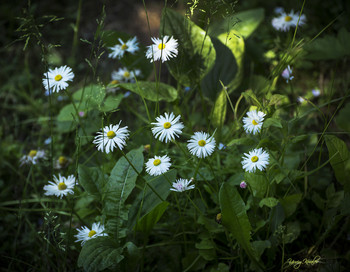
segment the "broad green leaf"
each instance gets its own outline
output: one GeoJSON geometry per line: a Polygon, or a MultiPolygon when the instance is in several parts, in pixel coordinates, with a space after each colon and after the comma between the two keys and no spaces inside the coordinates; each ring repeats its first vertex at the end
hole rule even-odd
{"type": "Polygon", "coordinates": [[[255,251],[250,242],[251,238],[250,233],[252,229],[250,222],[246,213],[246,207],[244,202],[241,197],[236,188],[226,183],[223,183],[220,189],[219,193],[219,197],[222,216],[222,222],[223,226],[227,228],[231,232],[232,236],[236,239],[238,243],[244,250],[248,256],[251,260],[253,262],[262,267],[257,258],[257,255],[255,251]]]}
{"type": "Polygon", "coordinates": [[[106,94],[105,87],[101,85],[93,84],[87,86],[80,89],[73,94],[73,99],[76,101],[80,101],[76,103],[78,104],[81,103],[86,109],[95,108],[97,108],[102,102],[106,94]]]}
{"type": "Polygon", "coordinates": [[[295,211],[298,205],[302,198],[302,194],[295,194],[284,197],[283,199],[279,199],[279,202],[282,204],[285,215],[287,217],[291,216],[295,211]]]}
{"type": "MultiPolygon", "coordinates": [[[[233,38],[224,37],[228,39],[223,42],[217,38],[211,38],[216,51],[216,58],[215,63],[213,67],[209,72],[203,79],[201,83],[201,87],[204,95],[212,100],[216,99],[222,88],[220,81],[227,87],[227,91],[231,93],[231,86],[233,81],[237,75],[238,70],[238,66],[236,58],[234,54],[241,47],[237,47],[238,39],[235,35],[233,38]]],[[[244,50],[244,43],[242,38],[243,48],[244,50]]]]}
{"type": "Polygon", "coordinates": [[[76,105],[77,111],[75,108],[73,104],[69,104],[63,107],[57,117],[57,121],[62,122],[70,121],[74,121],[78,122],[79,118],[78,117],[79,112],[84,110],[85,114],[89,109],[90,108],[87,108],[85,103],[84,103],[79,106],[77,102],[76,105]]]}
{"type": "Polygon", "coordinates": [[[242,92],[243,97],[245,98],[248,104],[254,105],[258,107],[259,108],[263,108],[260,102],[257,98],[254,92],[250,89],[249,90],[242,92]]]}
{"type": "Polygon", "coordinates": [[[154,177],[148,175],[144,178],[149,186],[145,186],[145,190],[140,192],[129,211],[129,215],[127,224],[129,229],[131,229],[135,226],[137,219],[141,218],[149,213],[158,205],[163,202],[153,191],[150,187],[151,186],[162,199],[166,200],[171,191],[170,190],[171,186],[168,181],[169,180],[175,182],[177,171],[173,169],[160,176],[154,177]]]}
{"type": "Polygon", "coordinates": [[[350,187],[350,183],[349,174],[346,170],[346,164],[348,159],[349,161],[349,151],[345,143],[341,140],[335,136],[331,135],[326,135],[325,137],[326,143],[329,153],[330,162],[334,171],[337,181],[343,185],[347,188],[350,187]]]}
{"type": "Polygon", "coordinates": [[[307,59],[316,60],[329,60],[342,59],[350,56],[350,32],[347,31],[346,28],[341,28],[338,33],[337,37],[330,35],[326,35],[323,37],[317,39],[310,44],[305,47],[308,52],[304,55],[307,59]]]}
{"type": "Polygon", "coordinates": [[[300,233],[300,225],[298,221],[293,221],[295,222],[291,222],[287,223],[286,228],[286,232],[283,236],[284,243],[291,243],[298,238],[298,237],[300,233]]]}
{"type": "Polygon", "coordinates": [[[265,198],[260,201],[259,206],[260,207],[266,206],[270,208],[274,207],[275,206],[279,203],[278,199],[277,199],[273,197],[267,197],[269,198],[265,198]]]}
{"type": "MultiPolygon", "coordinates": [[[[106,194],[104,201],[104,206],[103,213],[107,218],[107,222],[106,227],[109,232],[115,233],[117,237],[125,235],[125,233],[121,234],[121,227],[124,220],[127,220],[127,212],[124,203],[134,188],[137,176],[137,174],[134,169],[124,157],[121,157],[112,170],[105,190],[106,194]]],[[[131,151],[126,155],[129,161],[131,162],[138,172],[142,172],[144,158],[143,157],[143,147],[131,151]]]]}
{"type": "Polygon", "coordinates": [[[97,167],[88,167],[81,164],[78,167],[79,184],[83,187],[85,191],[89,193],[91,195],[101,194],[103,189],[104,183],[104,176],[101,170],[97,167]]]}
{"type": "Polygon", "coordinates": [[[224,123],[226,115],[227,104],[226,91],[224,88],[220,93],[217,99],[216,99],[213,111],[212,118],[212,122],[215,127],[222,127],[224,123]]]}
{"type": "Polygon", "coordinates": [[[220,34],[224,32],[228,32],[232,29],[238,32],[246,39],[254,32],[259,25],[264,19],[264,9],[259,8],[236,13],[232,16],[226,17],[223,21],[215,22],[210,28],[210,35],[216,35],[220,34]]]}
{"type": "Polygon", "coordinates": [[[103,112],[108,112],[114,110],[116,110],[121,102],[123,98],[123,94],[120,94],[116,96],[108,96],[100,105],[99,110],[103,112]]]}
{"type": "Polygon", "coordinates": [[[170,72],[179,83],[186,86],[191,86],[200,82],[202,78],[206,75],[214,64],[216,56],[216,52],[209,36],[205,31],[182,15],[170,9],[164,9],[162,14],[160,34],[162,36],[166,35],[171,36],[178,40],[180,45],[178,48],[178,56],[166,62],[170,72]]]}
{"type": "Polygon", "coordinates": [[[284,104],[288,103],[289,100],[287,96],[278,94],[276,94],[272,95],[269,99],[268,106],[272,106],[277,105],[275,106],[280,106],[284,104]]]}
{"type": "Polygon", "coordinates": [[[169,204],[169,202],[164,201],[156,206],[156,207],[140,219],[137,223],[135,227],[135,229],[144,233],[148,236],[150,232],[161,217],[165,211],[169,204]]]}
{"type": "Polygon", "coordinates": [[[279,204],[272,208],[272,209],[270,213],[269,222],[270,229],[272,232],[276,231],[278,227],[282,224],[285,218],[284,210],[283,209],[281,204],[279,204]]]}
{"type": "Polygon", "coordinates": [[[253,196],[260,198],[264,198],[268,186],[268,182],[265,176],[261,173],[252,173],[246,172],[245,175],[245,180],[250,187],[253,193],[253,196]]]}
{"type": "Polygon", "coordinates": [[[169,85],[163,83],[159,83],[146,81],[139,81],[136,83],[124,83],[118,84],[118,86],[138,94],[148,100],[155,102],[163,100],[169,102],[176,100],[178,94],[175,88],[169,85]]]}
{"type": "Polygon", "coordinates": [[[200,243],[196,243],[195,246],[199,251],[199,255],[203,257],[204,259],[208,261],[213,260],[217,257],[216,254],[214,245],[211,239],[202,239],[200,243]]]}
{"type": "Polygon", "coordinates": [[[347,103],[339,112],[336,117],[335,120],[338,127],[347,132],[350,132],[350,124],[349,120],[350,112],[350,103],[347,103]]]}
{"type": "Polygon", "coordinates": [[[82,248],[78,260],[78,266],[84,268],[84,271],[90,272],[101,271],[119,263],[124,257],[122,254],[123,250],[111,237],[97,237],[86,242],[82,248]]]}
{"type": "Polygon", "coordinates": [[[251,138],[246,137],[244,138],[240,138],[231,140],[227,145],[228,147],[234,145],[252,145],[256,142],[251,138]]]}
{"type": "Polygon", "coordinates": [[[280,120],[276,118],[267,118],[263,123],[263,128],[267,128],[271,126],[277,127],[278,128],[282,128],[282,125],[280,120]]]}
{"type": "Polygon", "coordinates": [[[262,255],[266,248],[270,248],[271,246],[271,242],[268,240],[262,240],[264,241],[259,240],[258,241],[254,241],[252,242],[252,246],[254,247],[256,252],[259,257],[262,255]]]}

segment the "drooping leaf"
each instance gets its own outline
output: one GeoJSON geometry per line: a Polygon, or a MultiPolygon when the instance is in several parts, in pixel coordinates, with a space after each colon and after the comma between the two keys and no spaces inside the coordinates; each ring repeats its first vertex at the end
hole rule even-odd
{"type": "Polygon", "coordinates": [[[166,200],[171,191],[170,190],[171,185],[169,184],[168,180],[173,181],[175,180],[177,171],[173,169],[160,176],[154,177],[147,175],[145,179],[148,185],[145,186],[145,191],[140,192],[129,211],[129,215],[127,224],[129,229],[132,229],[135,225],[138,219],[142,218],[153,210],[157,206],[165,200],[166,200]],[[154,191],[150,188],[153,187],[154,191]],[[159,196],[162,198],[160,200],[159,196]]]}
{"type": "Polygon", "coordinates": [[[178,48],[178,56],[166,62],[167,65],[171,73],[177,81],[186,86],[191,86],[197,84],[209,71],[214,64],[216,56],[216,52],[213,45],[210,37],[205,32],[205,31],[182,15],[170,9],[164,9],[162,14],[160,34],[161,36],[165,35],[172,36],[180,41],[180,45],[178,48]]]}
{"type": "Polygon", "coordinates": [[[224,88],[220,93],[215,102],[215,103],[212,116],[212,122],[215,127],[222,127],[224,123],[226,115],[227,104],[226,91],[224,88]]]}
{"type": "Polygon", "coordinates": [[[256,263],[259,267],[263,267],[257,258],[257,255],[255,251],[250,242],[251,238],[250,233],[252,229],[250,222],[246,213],[246,207],[244,202],[241,197],[236,188],[226,183],[223,183],[220,189],[219,193],[219,197],[222,216],[222,222],[223,226],[227,228],[231,232],[232,236],[236,239],[238,243],[244,250],[252,262],[256,263]]]}
{"type": "Polygon", "coordinates": [[[215,259],[216,258],[216,254],[214,245],[211,239],[207,238],[206,239],[202,239],[200,242],[195,244],[195,246],[198,250],[199,251],[199,255],[203,257],[205,260],[210,261],[215,259]]]}
{"type": "Polygon", "coordinates": [[[282,125],[280,120],[276,118],[266,118],[268,119],[264,120],[263,124],[263,128],[267,128],[271,126],[279,128],[282,128],[282,125]]]}
{"type": "Polygon", "coordinates": [[[171,102],[175,100],[176,100],[178,94],[175,88],[169,85],[160,82],[160,83],[145,81],[139,81],[136,83],[124,83],[118,84],[118,86],[138,94],[148,100],[155,102],[165,100],[163,101],[171,102]]]}
{"type": "Polygon", "coordinates": [[[337,181],[343,185],[344,185],[345,189],[350,189],[350,184],[349,173],[347,173],[346,164],[350,157],[348,148],[344,142],[335,136],[331,135],[327,135],[326,134],[325,139],[329,154],[330,162],[334,171],[337,181]]]}
{"type": "Polygon", "coordinates": [[[114,240],[109,237],[97,237],[86,242],[82,248],[78,260],[78,266],[84,268],[84,271],[90,272],[101,271],[119,263],[124,257],[122,254],[123,250],[114,240]]]}
{"type": "Polygon", "coordinates": [[[135,227],[135,229],[144,233],[148,236],[150,232],[158,221],[159,221],[169,204],[170,203],[165,201],[159,204],[148,213],[140,219],[137,223],[135,227]]]}
{"type": "MultiPolygon", "coordinates": [[[[128,215],[124,203],[134,188],[137,176],[137,174],[134,169],[124,157],[121,157],[112,170],[105,190],[106,194],[104,201],[104,206],[103,213],[107,218],[107,222],[106,227],[110,233],[114,233],[118,237],[126,235],[120,231],[124,220],[127,220],[128,215]]],[[[129,161],[131,162],[138,172],[142,172],[144,158],[143,157],[143,147],[131,151],[126,155],[129,161]]]]}
{"type": "Polygon", "coordinates": [[[302,194],[300,193],[301,194],[297,194],[289,195],[287,196],[282,199],[279,199],[279,202],[282,204],[284,212],[286,217],[288,217],[294,213],[298,205],[302,198],[302,194]]]}
{"type": "Polygon", "coordinates": [[[264,198],[268,186],[268,182],[265,176],[265,175],[257,173],[252,173],[246,172],[245,175],[245,179],[248,185],[252,189],[253,195],[260,198],[264,198]]]}
{"type": "Polygon", "coordinates": [[[267,206],[267,207],[271,208],[275,206],[279,203],[278,199],[277,199],[273,197],[270,197],[262,199],[259,203],[259,207],[267,206]]]}
{"type": "MultiPolygon", "coordinates": [[[[231,37],[225,37],[225,40],[223,42],[218,38],[211,38],[216,51],[216,56],[215,63],[213,67],[209,72],[203,79],[201,83],[201,87],[204,95],[209,98],[213,100],[216,98],[222,88],[220,81],[227,87],[227,91],[230,92],[231,90],[231,84],[237,75],[238,70],[238,66],[236,58],[234,54],[237,50],[241,48],[237,36],[231,37]]],[[[244,50],[244,43],[242,38],[243,48],[244,50]]]]}
{"type": "Polygon", "coordinates": [[[88,167],[84,165],[80,164],[78,167],[78,171],[79,183],[84,189],[87,192],[91,195],[95,195],[99,193],[101,194],[103,190],[104,182],[104,176],[101,170],[97,167],[88,167]]]}
{"type": "Polygon", "coordinates": [[[268,240],[262,240],[264,241],[259,240],[257,241],[253,241],[252,244],[255,249],[255,252],[256,250],[258,256],[260,257],[262,255],[266,248],[270,248],[271,246],[271,242],[268,240]]]}
{"type": "Polygon", "coordinates": [[[218,36],[219,34],[229,32],[230,30],[234,30],[241,34],[246,40],[256,29],[264,19],[264,9],[259,8],[236,13],[227,17],[223,20],[212,24],[210,28],[210,35],[214,36],[218,36]]]}
{"type": "Polygon", "coordinates": [[[103,112],[108,112],[114,110],[116,110],[121,102],[124,96],[122,95],[124,94],[120,94],[116,96],[108,96],[100,105],[99,110],[103,112]]]}

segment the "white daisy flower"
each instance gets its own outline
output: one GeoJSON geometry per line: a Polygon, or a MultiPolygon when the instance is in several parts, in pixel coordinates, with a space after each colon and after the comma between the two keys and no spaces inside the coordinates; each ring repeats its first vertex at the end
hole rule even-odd
{"type": "Polygon", "coordinates": [[[118,44],[112,47],[109,47],[110,51],[111,50],[113,51],[107,56],[114,59],[116,59],[114,58],[121,59],[127,51],[132,54],[139,50],[138,41],[136,35],[134,38],[130,39],[125,43],[124,42],[122,39],[118,38],[118,40],[120,44],[118,44]]]}
{"type": "Polygon", "coordinates": [[[53,181],[55,182],[49,181],[49,185],[45,185],[43,189],[46,191],[44,194],[49,196],[50,195],[56,195],[56,196],[61,198],[66,195],[69,194],[74,194],[74,193],[73,189],[76,183],[76,179],[75,179],[74,175],[71,175],[67,177],[68,178],[61,176],[59,173],[59,177],[53,176],[53,181]]]}
{"type": "Polygon", "coordinates": [[[63,169],[67,167],[71,162],[72,160],[69,158],[64,156],[60,156],[55,162],[54,167],[56,169],[63,169]]]}
{"type": "Polygon", "coordinates": [[[53,92],[58,92],[67,88],[69,84],[68,85],[67,81],[72,81],[74,77],[74,73],[73,73],[71,68],[65,65],[58,68],[53,69],[49,69],[49,71],[45,73],[44,72],[44,77],[42,81],[44,86],[47,92],[49,89],[53,92]]]}
{"type": "Polygon", "coordinates": [[[264,170],[269,163],[268,161],[269,157],[269,154],[261,148],[257,149],[255,149],[249,152],[249,154],[245,153],[244,152],[245,157],[243,157],[243,161],[241,162],[244,170],[250,172],[255,172],[255,171],[257,167],[260,171],[264,170]]]}
{"type": "Polygon", "coordinates": [[[46,159],[46,155],[45,151],[41,150],[30,150],[30,152],[26,155],[22,156],[20,160],[20,166],[22,166],[25,164],[37,164],[38,160],[42,159],[46,159]]]}
{"type": "Polygon", "coordinates": [[[84,245],[85,242],[91,239],[95,238],[99,236],[108,236],[108,234],[102,232],[105,230],[104,225],[100,225],[99,221],[98,223],[93,223],[92,226],[91,231],[88,227],[84,226],[80,229],[77,228],[78,233],[77,235],[73,235],[77,238],[76,242],[80,242],[81,240],[81,245],[84,245]]]}
{"type": "Polygon", "coordinates": [[[177,179],[176,182],[173,182],[172,187],[174,187],[169,189],[172,191],[179,192],[183,192],[187,190],[194,189],[195,187],[195,185],[189,185],[193,180],[194,179],[189,180],[179,178],[181,179],[177,179]]]}
{"type": "Polygon", "coordinates": [[[286,69],[281,73],[283,74],[281,74],[284,79],[286,79],[286,81],[287,83],[293,79],[294,79],[294,76],[292,76],[292,71],[293,71],[291,67],[290,66],[289,64],[286,69]]]}
{"type": "Polygon", "coordinates": [[[178,52],[177,48],[178,44],[177,40],[173,38],[173,36],[170,37],[165,35],[163,39],[161,39],[153,37],[151,38],[154,44],[148,46],[148,49],[146,53],[146,56],[151,62],[156,61],[161,59],[163,63],[171,58],[172,58],[177,56],[178,52]]]}
{"type": "Polygon", "coordinates": [[[294,13],[293,9],[290,13],[287,13],[281,10],[279,10],[279,17],[273,18],[272,23],[272,25],[276,30],[287,31],[292,27],[296,27],[296,25],[301,26],[305,24],[306,20],[306,18],[304,14],[301,15],[299,21],[299,13],[294,13]]]}
{"type": "Polygon", "coordinates": [[[121,151],[126,144],[125,139],[129,136],[129,132],[126,125],[126,127],[120,127],[120,125],[121,121],[120,120],[119,124],[106,126],[102,129],[100,130],[103,132],[97,132],[98,135],[94,139],[93,143],[98,145],[97,146],[98,150],[104,152],[104,150],[107,154],[112,151],[117,145],[118,147],[121,151]]]}
{"type": "Polygon", "coordinates": [[[213,136],[209,137],[211,136],[207,133],[203,132],[195,132],[194,134],[188,142],[187,146],[191,154],[195,155],[199,158],[205,158],[206,156],[210,156],[213,152],[215,148],[216,142],[213,136]]]}
{"type": "Polygon", "coordinates": [[[253,133],[253,135],[260,132],[263,124],[264,118],[264,117],[266,114],[260,111],[253,110],[246,113],[248,117],[243,117],[243,121],[244,125],[243,126],[247,134],[248,133],[253,133]]]}
{"type": "Polygon", "coordinates": [[[130,71],[126,68],[119,68],[118,71],[113,71],[111,75],[112,81],[113,84],[117,84],[123,82],[135,82],[135,77],[137,77],[141,75],[141,71],[138,69],[132,70],[130,71]]]}
{"type": "Polygon", "coordinates": [[[316,97],[320,96],[321,93],[319,89],[313,89],[312,92],[313,96],[316,97]]]}
{"type": "Polygon", "coordinates": [[[171,165],[170,160],[170,158],[166,155],[162,156],[156,156],[153,158],[149,159],[147,163],[146,164],[146,170],[149,175],[153,176],[157,176],[162,174],[168,171],[171,165]]]}
{"type": "Polygon", "coordinates": [[[184,126],[179,120],[181,116],[182,115],[178,115],[176,118],[173,113],[167,114],[169,113],[165,113],[164,116],[161,115],[155,119],[158,121],[150,124],[154,125],[156,126],[152,128],[152,132],[155,138],[159,138],[159,140],[163,142],[165,139],[165,143],[169,142],[167,141],[175,140],[175,136],[178,137],[182,132],[182,128],[183,130],[184,126]]]}

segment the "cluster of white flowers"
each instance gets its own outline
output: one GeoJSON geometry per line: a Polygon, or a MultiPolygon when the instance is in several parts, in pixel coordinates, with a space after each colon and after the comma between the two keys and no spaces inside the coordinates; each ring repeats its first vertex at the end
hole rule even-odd
{"type": "MultiPolygon", "coordinates": [[[[255,149],[249,152],[249,154],[244,153],[242,164],[244,170],[250,172],[255,172],[257,168],[261,171],[265,169],[268,164],[269,154],[261,148],[255,149]]],[[[260,111],[254,110],[247,112],[247,117],[244,117],[243,120],[244,125],[243,126],[246,132],[247,133],[251,133],[254,135],[261,132],[262,127],[264,119],[266,114],[260,111]]],[[[245,188],[246,186],[245,182],[240,184],[241,188],[245,188]]]]}

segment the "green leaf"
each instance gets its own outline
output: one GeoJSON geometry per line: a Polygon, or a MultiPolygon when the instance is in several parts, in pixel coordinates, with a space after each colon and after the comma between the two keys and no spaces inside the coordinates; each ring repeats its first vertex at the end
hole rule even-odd
{"type": "Polygon", "coordinates": [[[175,88],[169,85],[162,83],[151,82],[145,81],[139,81],[136,83],[122,83],[117,85],[132,92],[133,92],[148,100],[155,102],[163,100],[169,102],[176,100],[178,94],[175,88]]]}
{"type": "Polygon", "coordinates": [[[287,223],[286,228],[286,234],[283,235],[283,239],[284,243],[291,243],[298,238],[298,237],[300,233],[300,225],[298,221],[293,221],[295,222],[291,222],[287,223]]]}
{"type": "Polygon", "coordinates": [[[264,205],[270,208],[274,207],[275,206],[279,203],[278,199],[277,199],[273,197],[268,197],[270,198],[265,198],[260,201],[259,206],[259,207],[263,207],[264,205]]]}
{"type": "Polygon", "coordinates": [[[256,142],[251,138],[246,137],[244,138],[240,138],[231,140],[227,145],[228,147],[234,145],[247,145],[249,146],[254,144],[256,142]]]}
{"type": "Polygon", "coordinates": [[[97,237],[86,242],[83,247],[79,255],[78,262],[78,266],[84,268],[84,271],[91,272],[104,270],[110,267],[119,263],[124,257],[122,254],[123,250],[118,244],[114,242],[114,240],[109,237],[97,237]]]}
{"type": "Polygon", "coordinates": [[[169,202],[164,201],[156,206],[156,207],[140,219],[137,223],[135,227],[135,229],[144,233],[148,236],[150,232],[161,217],[165,211],[169,204],[169,202]]]}
{"type": "Polygon", "coordinates": [[[215,127],[222,127],[224,123],[226,115],[227,104],[226,91],[227,90],[223,89],[216,100],[213,111],[212,118],[212,122],[215,127]]]}
{"type": "Polygon", "coordinates": [[[299,194],[295,194],[287,196],[282,199],[279,199],[279,202],[282,204],[285,215],[287,217],[291,216],[295,211],[298,205],[302,198],[302,194],[301,193],[299,194]]]}
{"type": "Polygon", "coordinates": [[[350,123],[348,119],[349,119],[350,113],[350,103],[347,103],[339,112],[336,117],[335,120],[338,127],[347,132],[350,132],[350,123]]]}
{"type": "Polygon", "coordinates": [[[264,174],[252,173],[246,172],[245,175],[245,180],[250,187],[253,193],[253,196],[255,196],[259,198],[264,198],[268,186],[268,182],[264,174]]]}
{"type": "MultiPolygon", "coordinates": [[[[127,224],[128,224],[128,229],[132,229],[135,225],[137,220],[142,217],[143,217],[152,211],[155,207],[163,202],[150,188],[149,186],[146,186],[144,191],[140,192],[129,211],[129,216],[127,224]]],[[[145,177],[146,182],[156,191],[158,195],[162,197],[163,200],[166,200],[171,191],[170,190],[171,186],[167,180],[175,181],[177,172],[177,171],[173,169],[160,176],[155,177],[149,176],[149,175],[145,177]]]]}
{"type": "Polygon", "coordinates": [[[264,19],[264,9],[259,8],[236,13],[231,16],[226,17],[224,20],[214,23],[210,28],[210,35],[216,36],[224,32],[228,32],[233,29],[242,35],[246,39],[252,34],[264,19]]]}
{"type": "Polygon", "coordinates": [[[178,56],[166,62],[170,72],[179,83],[186,86],[196,85],[209,71],[214,64],[216,56],[216,52],[213,45],[210,37],[205,32],[205,31],[182,15],[170,9],[164,9],[161,21],[161,27],[160,31],[161,35],[173,36],[180,41],[180,45],[178,48],[178,56]]]}
{"type": "Polygon", "coordinates": [[[245,204],[240,195],[237,191],[236,188],[226,183],[223,183],[220,189],[219,194],[219,198],[222,216],[222,225],[228,229],[241,247],[242,247],[250,259],[261,268],[264,267],[258,262],[257,255],[255,251],[250,242],[251,238],[250,233],[252,229],[250,222],[246,213],[246,208],[245,204]]]}
{"type": "Polygon", "coordinates": [[[198,250],[199,248],[199,255],[203,257],[204,259],[208,261],[213,260],[216,258],[216,254],[215,250],[214,245],[211,239],[202,239],[200,243],[196,243],[195,246],[198,250]]]}
{"type": "Polygon", "coordinates": [[[263,128],[267,128],[271,126],[277,127],[278,128],[282,128],[281,120],[280,120],[276,118],[267,118],[263,123],[263,128]]]}
{"type": "MultiPolygon", "coordinates": [[[[71,121],[78,121],[79,119],[73,104],[68,104],[61,109],[60,112],[57,117],[57,121],[62,122],[71,121]]],[[[88,110],[88,108],[86,108],[86,104],[81,104],[78,108],[78,104],[76,105],[78,113],[81,111],[87,112],[88,110]]],[[[70,123],[72,122],[68,122],[70,123]]]]}
{"type": "Polygon", "coordinates": [[[82,103],[86,109],[87,110],[93,108],[98,108],[98,107],[102,102],[106,94],[105,87],[101,85],[96,84],[92,84],[90,85],[82,88],[77,91],[73,94],[73,99],[82,103]]]}
{"type": "Polygon", "coordinates": [[[91,195],[101,194],[104,184],[104,176],[101,170],[97,167],[88,167],[81,164],[79,164],[78,169],[79,184],[83,187],[85,191],[89,193],[91,195]]]}
{"type": "MultiPolygon", "coordinates": [[[[107,218],[107,222],[106,227],[108,231],[114,233],[118,237],[123,236],[126,234],[121,232],[121,227],[124,220],[127,220],[127,212],[124,204],[127,198],[135,187],[135,183],[137,178],[137,174],[134,169],[124,157],[121,157],[113,168],[105,190],[106,194],[104,201],[104,206],[103,213],[107,218]]],[[[138,172],[142,172],[144,158],[143,157],[143,147],[140,147],[129,152],[126,156],[136,169],[138,172]]]]}
{"type": "MultiPolygon", "coordinates": [[[[216,56],[215,63],[213,67],[209,72],[203,79],[201,83],[201,87],[203,92],[205,96],[212,100],[215,99],[222,88],[220,81],[227,87],[227,91],[230,92],[232,91],[233,82],[238,75],[238,72],[241,66],[238,66],[237,60],[241,60],[239,57],[239,53],[243,50],[244,52],[244,42],[242,38],[237,38],[236,36],[230,37],[226,36],[224,37],[212,38],[213,45],[216,51],[216,56]]],[[[237,82],[238,86],[240,82],[237,82]]],[[[242,64],[240,61],[240,65],[242,64]]]]}
{"type": "Polygon", "coordinates": [[[346,187],[346,189],[350,187],[350,183],[349,174],[346,170],[346,164],[348,159],[349,161],[349,151],[345,143],[341,140],[335,136],[331,135],[326,135],[325,138],[326,143],[329,153],[330,162],[333,169],[334,170],[337,181],[346,187]]]}
{"type": "Polygon", "coordinates": [[[254,92],[250,89],[249,90],[242,92],[243,97],[245,98],[248,104],[254,105],[258,107],[258,108],[262,108],[262,106],[260,102],[257,98],[254,92]]]}
{"type": "Polygon", "coordinates": [[[100,105],[99,110],[103,112],[108,112],[114,110],[116,110],[121,102],[124,96],[122,95],[124,94],[120,94],[116,96],[108,96],[100,105]]]}
{"type": "Polygon", "coordinates": [[[252,246],[254,247],[256,252],[259,257],[262,255],[266,248],[270,248],[271,246],[271,242],[268,240],[263,240],[265,241],[257,240],[259,241],[254,241],[252,242],[252,246]]]}

